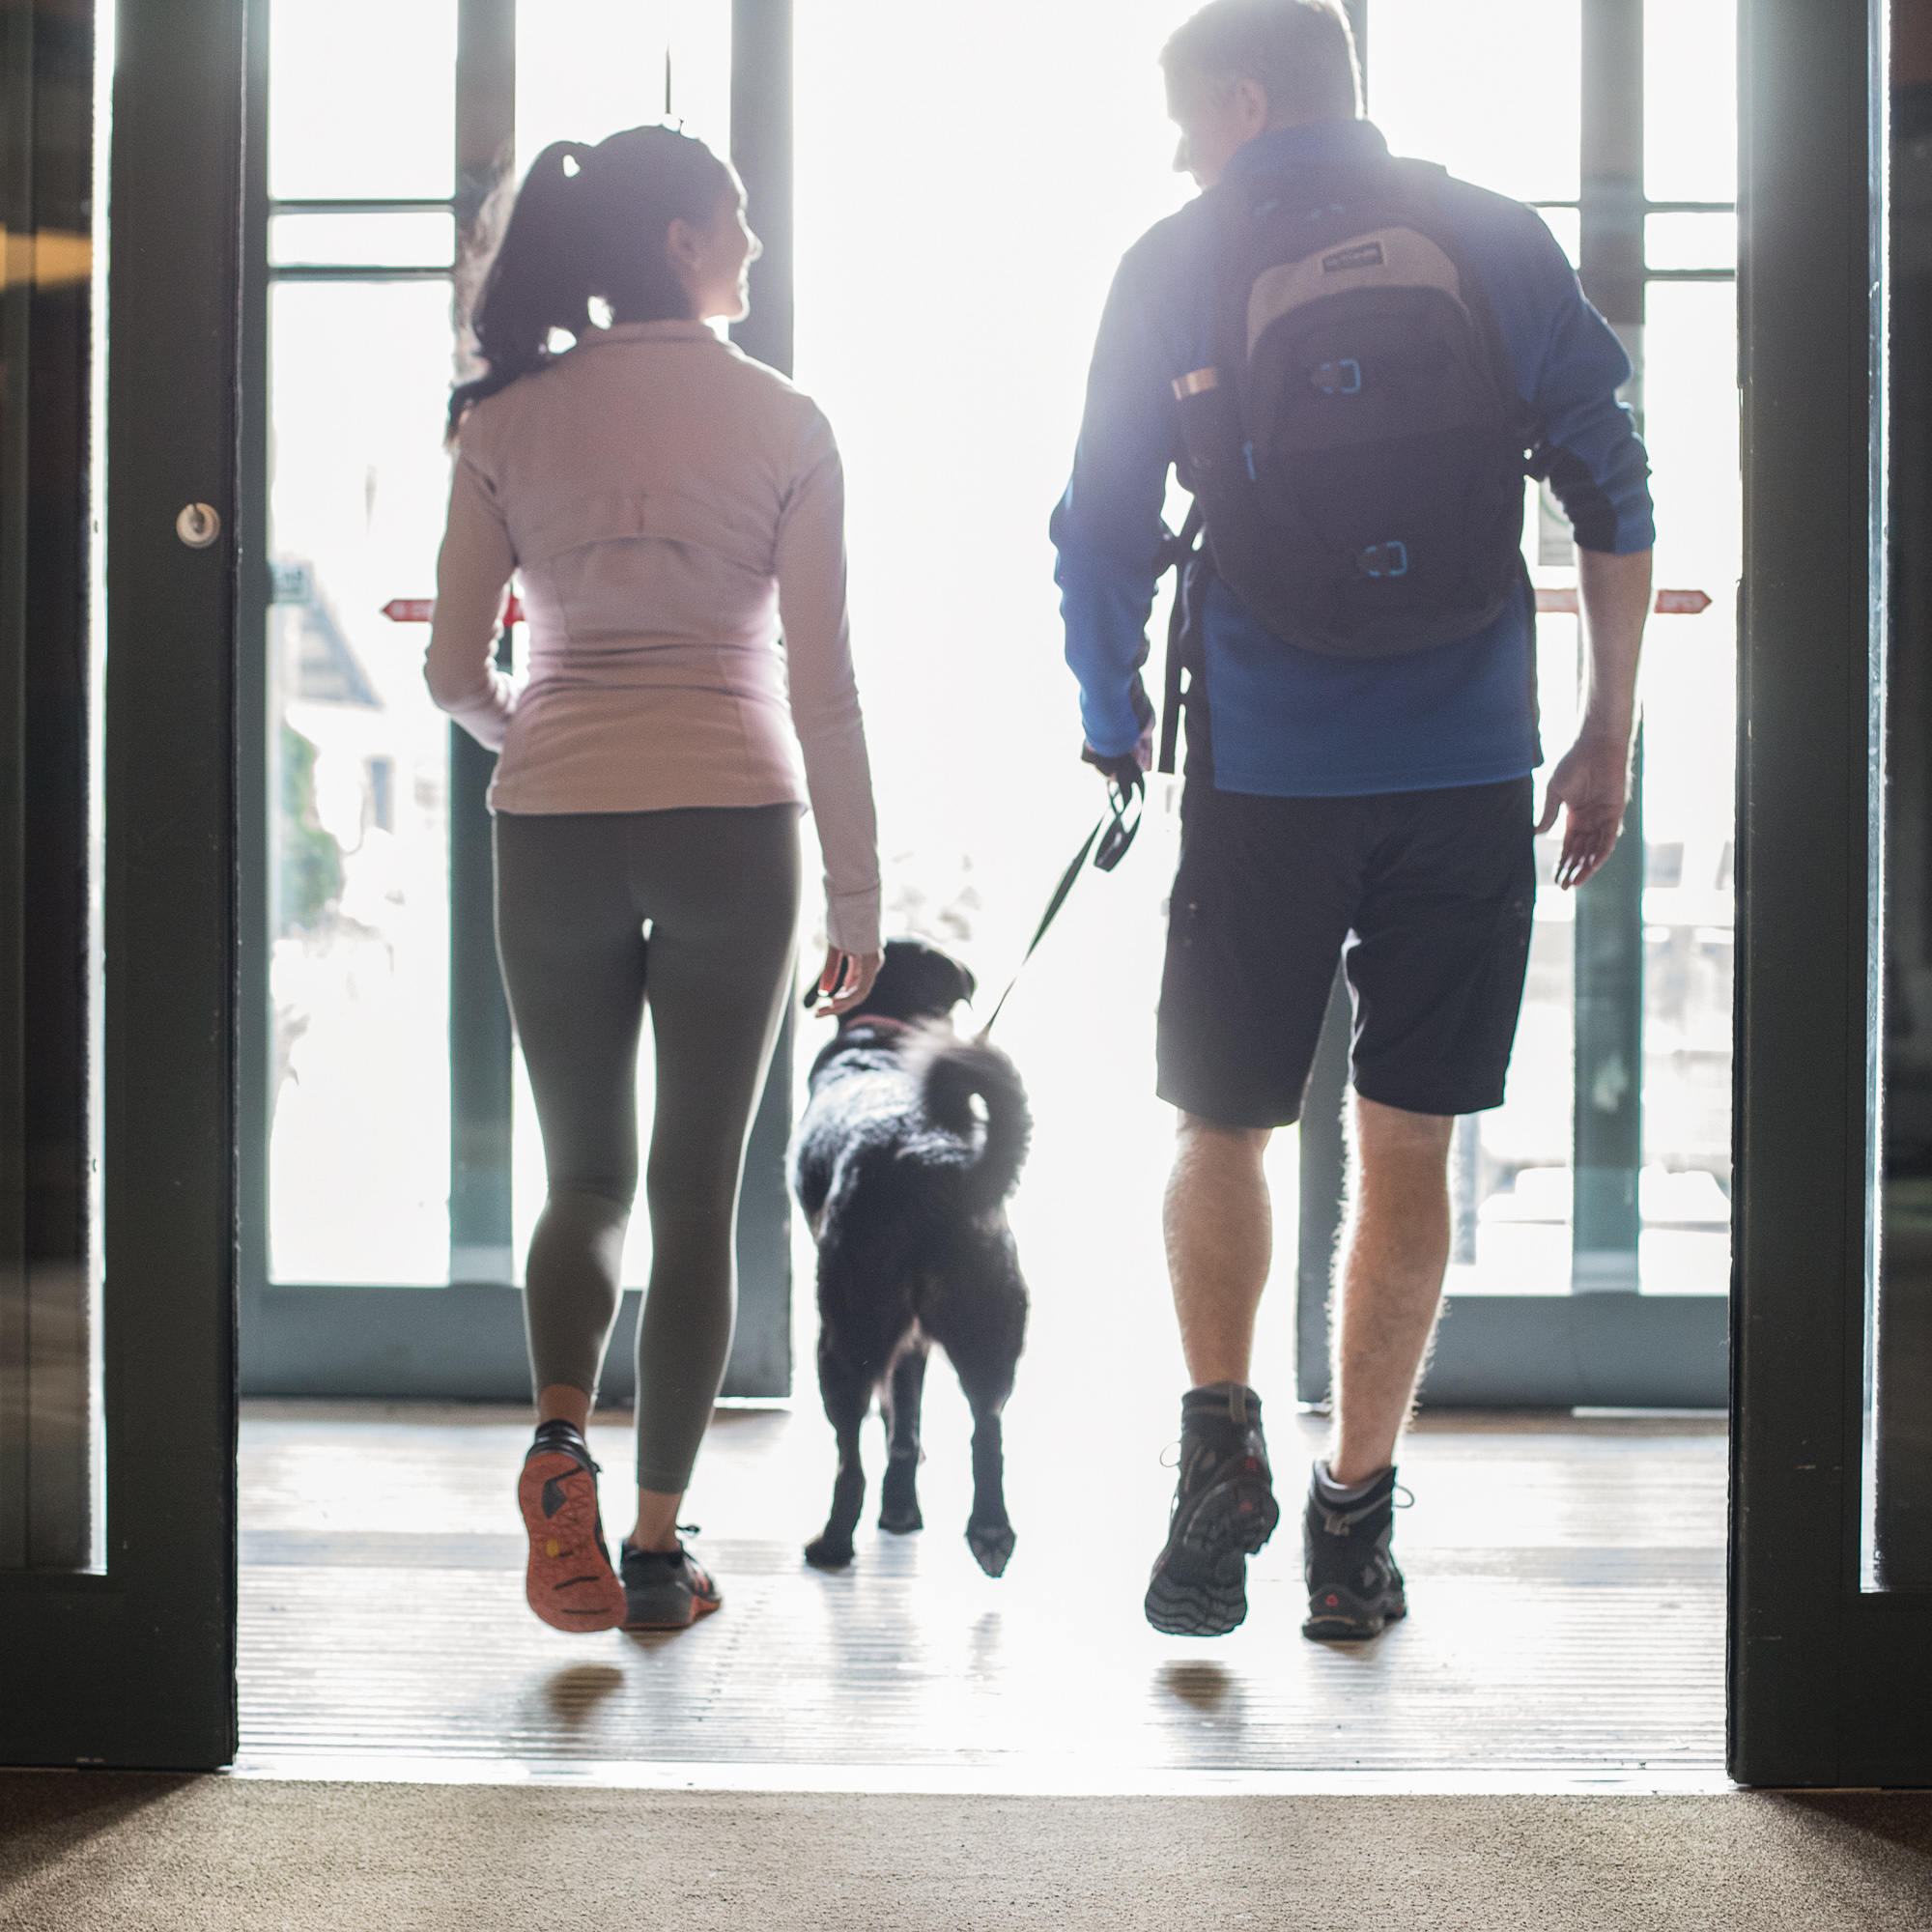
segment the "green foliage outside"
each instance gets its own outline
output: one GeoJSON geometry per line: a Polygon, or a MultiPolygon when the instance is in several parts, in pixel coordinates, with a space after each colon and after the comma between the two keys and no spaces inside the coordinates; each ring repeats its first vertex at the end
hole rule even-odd
{"type": "Polygon", "coordinates": [[[317,747],[284,723],[280,731],[281,794],[279,872],[280,934],[314,926],[332,900],[339,899],[343,885],[341,855],[337,843],[321,826],[315,809],[314,780],[317,747]]]}

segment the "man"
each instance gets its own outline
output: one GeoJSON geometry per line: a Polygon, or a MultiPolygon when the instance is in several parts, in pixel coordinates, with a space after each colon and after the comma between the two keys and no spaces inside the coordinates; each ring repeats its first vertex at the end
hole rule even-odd
{"type": "Polygon", "coordinates": [[[1455,1116],[1498,1106],[1521,998],[1535,884],[1531,837],[1564,818],[1556,884],[1579,886],[1614,848],[1627,801],[1635,671],[1650,590],[1651,508],[1644,453],[1615,394],[1630,364],[1537,214],[1520,205],[1389,156],[1380,133],[1359,115],[1354,45],[1332,0],[1214,0],[1177,32],[1161,55],[1183,169],[1206,192],[1148,233],[1123,258],[1100,327],[1072,479],[1053,521],[1069,665],[1080,682],[1087,761],[1129,783],[1151,763],[1149,709],[1138,679],[1170,463],[1204,501],[1215,577],[1207,584],[1187,702],[1188,774],[1158,1024],[1158,1094],[1179,1108],[1177,1151],[1163,1208],[1166,1249],[1187,1374],[1178,1496],[1145,1605],[1156,1629],[1203,1636],[1231,1631],[1246,1616],[1245,1559],[1265,1543],[1279,1517],[1249,1365],[1254,1320],[1270,1263],[1270,1209],[1261,1158],[1271,1129],[1296,1121],[1338,954],[1352,987],[1350,1213],[1337,1270],[1332,1443],[1313,1470],[1304,1521],[1310,1638],[1367,1639],[1406,1613],[1402,1577],[1390,1552],[1396,1452],[1438,1309],[1451,1235],[1446,1164],[1455,1116]],[[1267,384],[1231,379],[1229,358],[1265,355],[1268,317],[1318,330],[1324,310],[1284,312],[1327,277],[1385,303],[1360,328],[1456,327],[1473,396],[1487,341],[1508,472],[1492,495],[1516,494],[1507,530],[1470,539],[1469,576],[1512,574],[1479,609],[1409,526],[1357,535],[1330,578],[1309,532],[1352,475],[1363,517],[1417,489],[1414,462],[1350,470],[1322,440],[1357,435],[1350,409],[1371,404],[1399,439],[1427,354],[1392,390],[1388,357],[1311,349],[1274,384],[1304,455],[1235,422],[1267,384]],[[1523,469],[1548,475],[1576,528],[1585,660],[1583,724],[1552,773],[1533,829],[1530,775],[1539,765],[1531,596],[1519,554],[1523,469]],[[1270,273],[1264,234],[1296,232],[1345,238],[1270,273]],[[1419,288],[1374,296],[1385,257],[1438,265],[1406,272],[1419,288]],[[1225,462],[1192,440],[1202,404],[1215,406],[1225,462]],[[1247,247],[1257,278],[1229,305],[1230,250],[1247,247]]]}

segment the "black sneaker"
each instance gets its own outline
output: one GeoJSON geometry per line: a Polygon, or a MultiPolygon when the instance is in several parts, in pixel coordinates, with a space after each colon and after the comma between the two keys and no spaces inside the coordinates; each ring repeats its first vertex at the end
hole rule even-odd
{"type": "Polygon", "coordinates": [[[617,1627],[625,1618],[625,1595],[610,1561],[598,1505],[595,1463],[582,1434],[567,1421],[556,1419],[539,1425],[520,1476],[517,1494],[528,1540],[526,1597],[532,1610],[551,1627],[567,1631],[595,1632],[617,1627]]]}
{"type": "Polygon", "coordinates": [[[1183,1402],[1179,1474],[1167,1543],[1152,1570],[1145,1601],[1145,1614],[1151,1627],[1168,1634],[1201,1636],[1224,1634],[1237,1627],[1246,1616],[1245,1563],[1267,1542],[1279,1519],[1261,1423],[1259,1399],[1236,1385],[1216,1385],[1214,1392],[1193,1390],[1183,1402]]]}
{"type": "MultiPolygon", "coordinates": [[[[722,1606],[722,1591],[681,1543],[674,1552],[644,1551],[625,1543],[620,1553],[622,1580],[627,1605],[623,1628],[632,1631],[684,1629],[722,1606]]],[[[696,1535],[696,1525],[677,1525],[685,1533],[696,1535]]]]}
{"type": "Polygon", "coordinates": [[[1322,1500],[1319,1486],[1312,1480],[1304,1520],[1304,1572],[1310,1598],[1310,1614],[1302,1626],[1304,1637],[1318,1641],[1362,1641],[1376,1637],[1406,1615],[1405,1580],[1390,1553],[1397,1485],[1393,1466],[1377,1479],[1368,1493],[1355,1502],[1334,1507],[1322,1500]]]}

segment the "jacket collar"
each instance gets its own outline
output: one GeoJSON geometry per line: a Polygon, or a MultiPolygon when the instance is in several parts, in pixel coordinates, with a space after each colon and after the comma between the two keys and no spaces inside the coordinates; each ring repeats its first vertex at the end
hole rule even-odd
{"type": "Polygon", "coordinates": [[[1387,141],[1372,122],[1360,119],[1337,119],[1264,130],[1238,149],[1229,162],[1225,173],[1233,178],[1279,173],[1305,166],[1329,167],[1356,165],[1388,156],[1387,141]]]}
{"type": "Polygon", "coordinates": [[[691,320],[672,319],[616,325],[608,328],[588,327],[579,339],[578,348],[593,348],[609,344],[640,341],[698,341],[717,344],[720,340],[708,323],[691,320]]]}

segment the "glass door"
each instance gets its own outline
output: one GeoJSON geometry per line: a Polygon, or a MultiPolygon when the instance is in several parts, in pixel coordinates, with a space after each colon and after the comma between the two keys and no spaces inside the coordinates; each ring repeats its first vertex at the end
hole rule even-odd
{"type": "MultiPolygon", "coordinates": [[[[732,143],[732,9],[728,0],[585,0],[519,12],[511,0],[259,0],[255,32],[266,50],[263,161],[250,185],[250,314],[267,405],[251,480],[270,530],[259,663],[244,668],[263,729],[252,771],[248,923],[257,946],[248,989],[249,1178],[244,1188],[244,1387],[268,1392],[516,1397],[527,1390],[517,1280],[545,1187],[532,1106],[497,976],[486,787],[495,761],[430,703],[421,670],[448,479],[441,418],[497,195],[546,144],[670,117],[724,153],[732,143]]],[[[740,1224],[741,1317],[727,1394],[774,1395],[789,1390],[789,1228],[781,1164],[789,1113],[789,1057],[781,1052],[754,1135],[740,1224]]],[[[768,142],[744,164],[760,228],[782,233],[785,154],[768,142]]],[[[767,38],[742,80],[776,99],[789,86],[783,41],[767,38]]],[[[626,1393],[634,1288],[610,1350],[607,1392],[626,1393]]],[[[648,1265],[648,1227],[634,1220],[624,1278],[639,1284],[648,1265]]],[[[514,673],[524,627],[511,624],[498,652],[514,673]]],[[[760,268],[766,307],[779,298],[772,249],[760,268]]]]}

